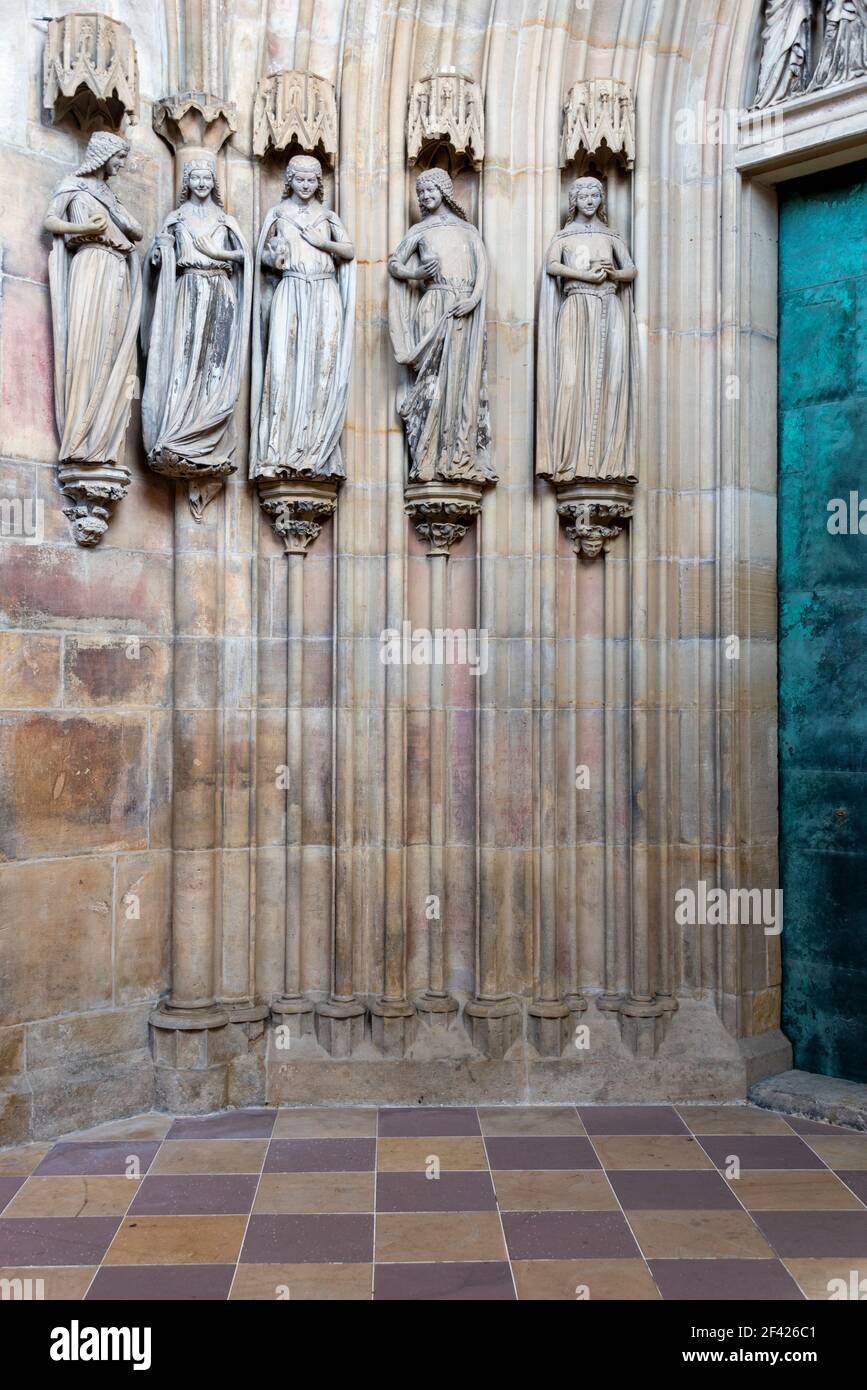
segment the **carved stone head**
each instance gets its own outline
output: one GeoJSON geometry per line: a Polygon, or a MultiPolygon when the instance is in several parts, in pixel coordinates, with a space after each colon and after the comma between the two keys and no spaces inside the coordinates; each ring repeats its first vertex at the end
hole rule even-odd
{"type": "Polygon", "coordinates": [[[98,131],[90,137],[83,162],[75,172],[80,176],[92,175],[107,167],[107,174],[115,174],[126,159],[130,149],[130,142],[123,137],[110,132],[98,131]]]}
{"type": "Polygon", "coordinates": [[[453,182],[447,172],[438,168],[432,168],[419,175],[416,182],[416,189],[419,206],[425,214],[433,213],[441,204],[445,204],[456,216],[463,220],[467,220],[466,212],[455,199],[453,182]]]}
{"type": "Polygon", "coordinates": [[[283,190],[284,199],[297,191],[300,197],[313,196],[322,203],[324,197],[324,180],[320,161],[313,155],[295,155],[288,161],[283,190]],[[312,177],[316,180],[315,190],[307,194],[307,186],[312,177]]]}
{"type": "Polygon", "coordinates": [[[596,176],[583,176],[572,183],[569,190],[569,221],[575,220],[580,212],[587,216],[595,216],[603,223],[607,222],[606,196],[604,183],[596,176]]]}

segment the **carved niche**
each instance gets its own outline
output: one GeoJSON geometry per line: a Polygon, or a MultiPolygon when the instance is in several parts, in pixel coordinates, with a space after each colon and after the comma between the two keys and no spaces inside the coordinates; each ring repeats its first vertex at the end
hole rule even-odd
{"type": "Polygon", "coordinates": [[[69,115],[85,133],[106,125],[119,130],[125,118],[135,122],[138,114],[139,86],[137,57],[132,35],[126,25],[106,15],[87,13],[71,13],[48,22],[43,64],[43,101],[57,122],[69,115]]]}
{"type": "Polygon", "coordinates": [[[264,156],[269,148],[280,152],[296,141],[305,151],[312,153],[318,149],[330,162],[336,159],[338,147],[338,121],[335,89],[330,81],[310,72],[294,70],[276,72],[259,80],[255,102],[253,124],[253,151],[258,156],[264,156]]]}

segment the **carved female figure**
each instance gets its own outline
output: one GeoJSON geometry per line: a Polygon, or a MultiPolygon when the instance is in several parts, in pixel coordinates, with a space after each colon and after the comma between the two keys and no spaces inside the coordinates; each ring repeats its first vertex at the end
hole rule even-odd
{"type": "Polygon", "coordinates": [[[537,472],[558,484],[581,479],[634,479],[636,472],[638,365],[637,329],[631,286],[638,274],[623,239],[607,227],[603,184],[593,176],[576,179],[569,192],[569,217],[548,248],[540,302],[537,389],[537,472]]]}
{"type": "Polygon", "coordinates": [[[212,160],[189,161],[184,167],[179,206],[165,220],[153,244],[146,273],[146,304],[142,326],[142,346],[148,360],[142,406],[142,428],[149,464],[156,472],[190,478],[190,501],[196,516],[220,484],[211,480],[232,472],[235,442],[232,419],[239,394],[247,346],[252,285],[250,251],[236,221],[224,211],[212,160]]]}
{"type": "Polygon", "coordinates": [[[809,90],[823,89],[867,74],[867,0],[825,0],[825,30],[822,48],[809,90]]]}
{"type": "Polygon", "coordinates": [[[755,107],[763,109],[807,90],[812,37],[813,0],[767,0],[762,38],[763,44],[755,107]]]}
{"type": "Polygon", "coordinates": [[[82,474],[98,465],[116,465],[114,483],[63,483],[66,492],[82,500],[71,512],[77,541],[95,545],[107,527],[107,506],[88,507],[94,502],[110,503],[122,496],[129,476],[123,477],[122,453],[136,381],[135,347],[141,307],[141,271],[133,246],[144,234],[139,224],[119,200],[107,181],[124,166],[129,150],[129,141],[108,132],[92,134],[83,161],[77,172],[57,186],[43,224],[55,238],[49,262],[54,348],[55,413],[60,437],[60,464],[82,474]]]}
{"type": "Polygon", "coordinates": [[[410,369],[411,381],[398,397],[398,410],[404,422],[410,451],[410,481],[417,482],[459,480],[485,482],[497,479],[490,461],[490,413],[487,388],[485,310],[488,261],[483,239],[454,198],[452,180],[442,169],[430,169],[419,176],[416,186],[422,219],[409,230],[387,263],[393,282],[389,314],[390,333],[397,361],[410,369]]]}
{"type": "Polygon", "coordinates": [[[251,477],[317,476],[343,478],[345,474],[340,445],[348,398],[355,296],[355,251],[338,216],[322,206],[323,186],[322,168],[315,157],[298,155],[287,164],[283,200],[267,214],[258,243],[253,335],[251,477]]]}

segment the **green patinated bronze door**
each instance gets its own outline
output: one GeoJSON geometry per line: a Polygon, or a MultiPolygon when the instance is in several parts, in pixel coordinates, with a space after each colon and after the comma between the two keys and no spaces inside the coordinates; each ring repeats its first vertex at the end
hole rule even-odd
{"type": "Polygon", "coordinates": [[[783,1027],[795,1048],[795,1067],[867,1082],[867,163],[861,162],[785,185],[780,190],[779,527],[779,711],[781,875],[784,892],[783,973],[783,1027]]]}

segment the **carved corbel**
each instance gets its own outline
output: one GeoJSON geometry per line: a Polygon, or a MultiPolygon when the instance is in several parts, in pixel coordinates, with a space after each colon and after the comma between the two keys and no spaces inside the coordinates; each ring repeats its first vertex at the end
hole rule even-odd
{"type": "Polygon", "coordinates": [[[481,90],[477,82],[453,69],[448,69],[416,82],[410,95],[407,122],[407,148],[410,165],[417,163],[423,150],[441,144],[447,145],[453,157],[465,156],[474,170],[480,171],[484,157],[484,106],[481,90]]]}
{"type": "Polygon", "coordinates": [[[559,488],[557,509],[568,537],[572,542],[577,556],[592,560],[608,551],[626,527],[633,514],[635,483],[627,481],[586,480],[559,488]]]}
{"type": "Polygon", "coordinates": [[[272,479],[261,477],[259,481],[260,504],[270,520],[276,536],[283,543],[286,555],[305,555],[309,547],[318,537],[325,521],[335,513],[337,502],[337,481],[333,479],[314,480],[310,479],[272,479]]]}
{"type": "Polygon", "coordinates": [[[255,100],[253,124],[253,151],[260,158],[269,150],[282,151],[295,141],[307,153],[320,153],[333,165],[338,149],[338,119],[335,87],[327,79],[306,71],[291,70],[276,72],[260,79],[255,100]]]}
{"type": "Polygon", "coordinates": [[[210,94],[198,92],[185,92],[166,96],[154,104],[152,122],[154,131],[165,140],[176,154],[182,152],[205,151],[215,156],[229,137],[237,131],[237,111],[234,103],[210,94]]]}
{"type": "Polygon", "coordinates": [[[62,492],[70,499],[71,505],[62,509],[71,522],[74,539],[79,545],[89,548],[97,545],[108,528],[112,507],[124,497],[131,481],[131,472],[125,465],[113,463],[76,465],[73,461],[60,466],[58,478],[62,492]]]}
{"type": "Polygon", "coordinates": [[[58,123],[68,116],[86,133],[102,128],[120,129],[126,120],[134,123],[138,117],[139,85],[137,57],[131,32],[125,24],[106,15],[89,13],[71,13],[48,22],[43,64],[43,102],[58,123]]]}
{"type": "Polygon", "coordinates": [[[428,555],[449,557],[451,547],[463,539],[474,519],[481,511],[482,487],[469,484],[444,484],[428,483],[408,486],[405,493],[405,511],[410,517],[421,540],[429,545],[428,555]]]}
{"type": "Polygon", "coordinates": [[[612,159],[617,159],[627,171],[633,171],[635,159],[635,112],[632,90],[628,83],[611,77],[576,82],[570,89],[564,102],[560,158],[561,168],[575,162],[577,173],[582,173],[592,164],[603,170],[612,159]]]}

